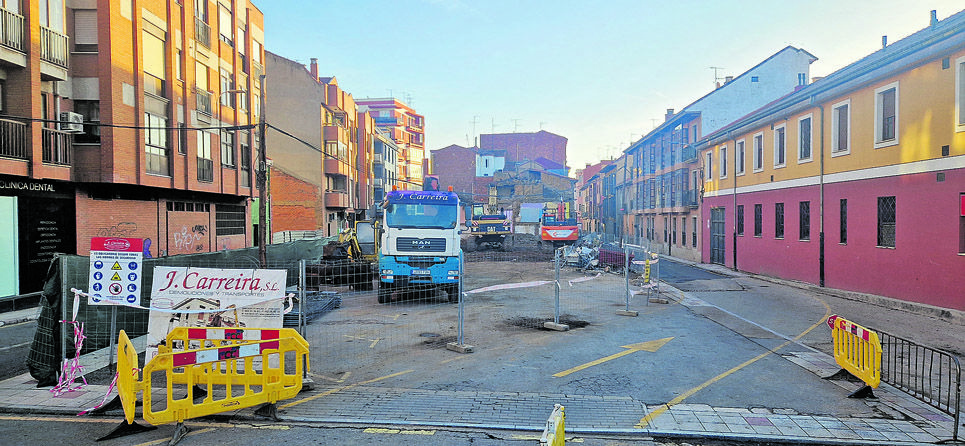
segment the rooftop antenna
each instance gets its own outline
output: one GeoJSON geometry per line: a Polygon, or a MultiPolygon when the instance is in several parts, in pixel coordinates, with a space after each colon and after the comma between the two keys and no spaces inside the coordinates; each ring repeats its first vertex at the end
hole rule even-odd
{"type": "Polygon", "coordinates": [[[513,132],[516,133],[518,129],[518,122],[521,120],[517,118],[512,118],[511,121],[513,121],[514,125],[514,129],[513,132]]]}
{"type": "Polygon", "coordinates": [[[473,119],[470,123],[472,124],[472,133],[474,139],[476,136],[476,127],[478,120],[479,116],[474,114],[473,119]]]}
{"type": "Polygon", "coordinates": [[[654,118],[650,118],[652,126],[652,129],[654,129],[657,127],[657,123],[658,119],[654,118]]]}
{"type": "Polygon", "coordinates": [[[491,119],[491,133],[495,134],[495,129],[497,126],[496,122],[495,124],[495,119],[493,116],[491,119]]]}
{"type": "Polygon", "coordinates": [[[539,124],[539,129],[542,130],[543,130],[544,125],[548,123],[545,121],[540,121],[539,124]]]}
{"type": "Polygon", "coordinates": [[[708,68],[714,70],[714,83],[715,87],[716,87],[719,81],[724,79],[720,77],[718,75],[718,70],[723,70],[724,68],[722,67],[712,66],[708,68]]]}

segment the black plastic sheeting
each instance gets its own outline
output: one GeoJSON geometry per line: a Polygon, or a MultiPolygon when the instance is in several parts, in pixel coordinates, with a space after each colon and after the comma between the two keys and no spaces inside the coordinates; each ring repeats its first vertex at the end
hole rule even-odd
{"type": "MultiPolygon", "coordinates": [[[[37,324],[37,330],[26,362],[31,376],[38,381],[38,387],[55,386],[63,357],[62,350],[66,332],[73,336],[73,330],[65,330],[66,325],[59,322],[66,315],[68,319],[72,311],[73,297],[70,288],[88,290],[89,256],[59,255],[51,261],[45,281],[41,301],[42,309],[37,324]]],[[[248,248],[187,255],[181,255],[143,260],[142,288],[149,288],[153,280],[154,266],[223,268],[228,269],[259,269],[258,247],[248,248]]],[[[287,269],[287,287],[297,287],[299,275],[299,260],[304,259],[310,263],[322,258],[324,245],[332,238],[326,238],[269,245],[266,250],[267,269],[287,269]]],[[[86,299],[82,299],[78,319],[84,322],[87,337],[82,354],[109,346],[111,337],[116,337],[117,333],[110,333],[112,306],[86,306],[86,299]]],[[[147,334],[148,312],[140,309],[117,307],[117,330],[125,330],[131,338],[147,334]]],[[[142,295],[141,306],[150,306],[150,296],[146,293],[142,295]]],[[[67,350],[68,356],[74,356],[73,348],[67,350]]]]}

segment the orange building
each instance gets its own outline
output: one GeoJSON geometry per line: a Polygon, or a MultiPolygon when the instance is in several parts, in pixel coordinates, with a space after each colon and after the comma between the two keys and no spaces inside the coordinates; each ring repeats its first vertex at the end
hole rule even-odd
{"type": "Polygon", "coordinates": [[[86,254],[93,236],[117,236],[146,239],[145,255],[158,256],[252,246],[254,233],[248,223],[250,198],[256,194],[252,161],[256,139],[250,124],[257,122],[258,80],[263,70],[263,14],[247,0],[223,1],[146,0],[137,2],[75,1],[68,9],[61,0],[32,0],[19,11],[10,9],[15,2],[1,2],[4,23],[23,23],[21,35],[5,28],[0,50],[0,221],[13,225],[0,224],[0,268],[17,275],[17,289],[0,288],[0,295],[35,291],[54,252],[86,254]]]}
{"type": "Polygon", "coordinates": [[[386,132],[395,141],[398,146],[397,180],[399,189],[419,190],[422,186],[425,158],[425,118],[408,105],[394,98],[365,98],[356,101],[362,110],[369,112],[374,119],[375,125],[386,132]]]}

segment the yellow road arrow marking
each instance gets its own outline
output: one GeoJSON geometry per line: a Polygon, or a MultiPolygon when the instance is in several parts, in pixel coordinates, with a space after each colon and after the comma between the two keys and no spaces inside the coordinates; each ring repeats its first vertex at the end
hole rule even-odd
{"type": "Polygon", "coordinates": [[[674,337],[668,337],[662,339],[622,346],[625,350],[615,354],[589,362],[579,366],[554,374],[553,377],[563,377],[568,375],[605,362],[625,356],[638,351],[642,351],[655,352],[668,342],[674,337]]]}

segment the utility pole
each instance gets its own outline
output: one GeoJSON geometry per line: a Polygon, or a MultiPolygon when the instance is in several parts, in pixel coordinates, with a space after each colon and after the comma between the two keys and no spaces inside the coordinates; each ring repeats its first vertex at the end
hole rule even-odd
{"type": "Polygon", "coordinates": [[[265,85],[265,81],[266,75],[262,74],[259,81],[261,90],[259,110],[260,110],[259,129],[260,136],[259,141],[259,170],[257,176],[257,181],[259,189],[259,222],[258,239],[259,243],[258,248],[259,260],[261,268],[267,268],[267,253],[266,249],[267,239],[267,221],[266,217],[267,211],[267,171],[266,140],[266,117],[265,98],[266,94],[265,85]]]}

